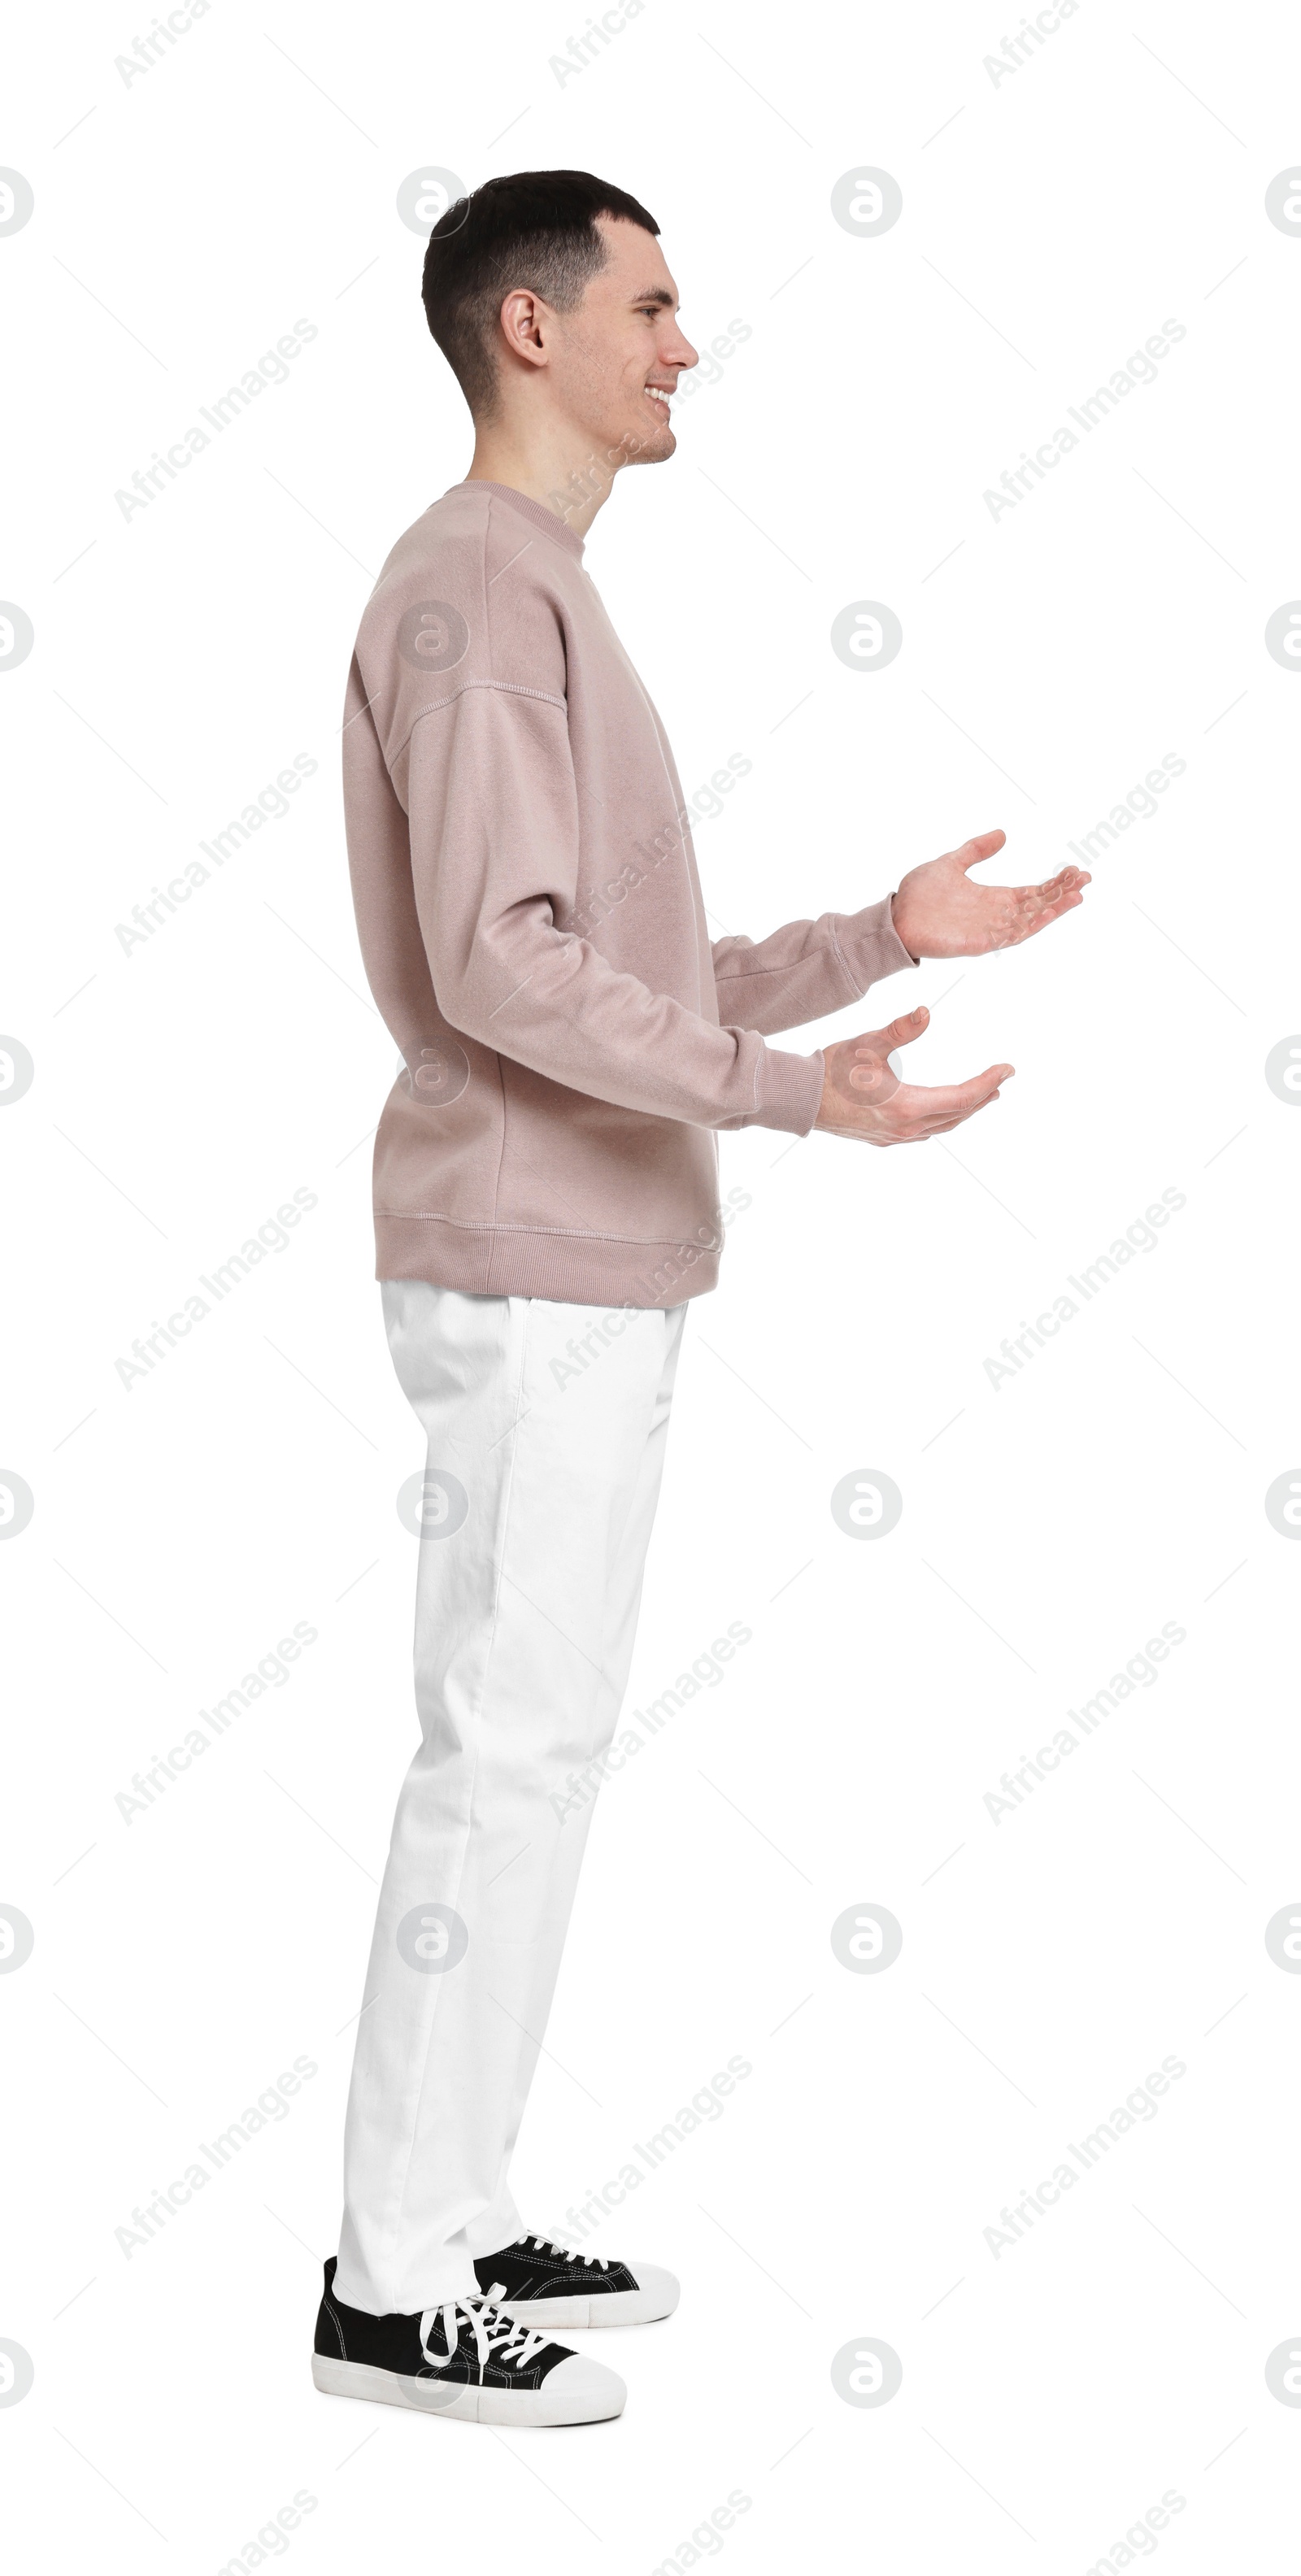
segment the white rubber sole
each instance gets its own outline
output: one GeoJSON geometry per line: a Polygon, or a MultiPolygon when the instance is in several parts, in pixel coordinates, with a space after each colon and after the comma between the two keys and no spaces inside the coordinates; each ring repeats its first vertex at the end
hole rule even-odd
{"type": "Polygon", "coordinates": [[[622,2414],[626,2399],[626,2386],[612,2371],[574,2355],[550,2372],[540,2388],[513,2390],[402,2376],[380,2368],[314,2353],[312,2361],[313,2381],[319,2392],[388,2404],[459,2420],[501,2426],[557,2426],[607,2420],[622,2414]]]}
{"type": "Polygon", "coordinates": [[[624,2292],[612,2292],[547,2300],[528,2299],[515,2302],[507,2298],[494,2301],[494,2306],[512,2319],[543,2328],[581,2329],[606,2325],[635,2325],[662,2320],[672,2314],[678,2303],[678,2286],[666,2277],[663,2288],[647,2286],[624,2292]]]}

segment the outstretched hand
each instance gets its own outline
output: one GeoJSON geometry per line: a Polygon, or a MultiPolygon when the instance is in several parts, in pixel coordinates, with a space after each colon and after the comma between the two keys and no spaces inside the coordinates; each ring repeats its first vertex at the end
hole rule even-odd
{"type": "Polygon", "coordinates": [[[996,854],[1005,844],[1006,834],[996,829],[974,837],[958,849],[909,871],[893,898],[892,918],[901,941],[915,959],[981,955],[1026,940],[1081,903],[1090,875],[1072,866],[1040,885],[1013,887],[973,884],[967,871],[996,854]]]}
{"type": "Polygon", "coordinates": [[[959,1125],[998,1097],[1001,1083],[1012,1076],[1014,1067],[1000,1063],[960,1085],[926,1087],[904,1083],[887,1062],[891,1051],[923,1035],[930,1016],[924,1005],[880,1030],[824,1049],[824,1089],[815,1129],[847,1136],[879,1146],[924,1140],[959,1125]]]}

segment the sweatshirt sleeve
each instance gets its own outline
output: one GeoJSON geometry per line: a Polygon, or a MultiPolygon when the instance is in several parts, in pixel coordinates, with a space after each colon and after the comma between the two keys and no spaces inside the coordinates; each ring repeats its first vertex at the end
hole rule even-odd
{"type": "Polygon", "coordinates": [[[892,927],[891,896],[851,916],[832,914],[788,924],[758,943],[736,934],[713,943],[713,961],[721,1018],[743,1020],[747,1027],[769,1035],[818,1019],[859,999],[873,983],[917,963],[892,927]]]}
{"type": "Polygon", "coordinates": [[[556,925],[576,908],[579,867],[578,805],[564,708],[542,694],[490,683],[471,687],[417,719],[407,748],[406,795],[416,907],[440,1010],[453,1028],[560,1084],[631,1110],[717,1129],[759,1125],[803,1135],[816,1121],[822,1095],[822,1057],[772,1051],[753,1027],[717,1025],[610,964],[588,939],[556,925]]]}

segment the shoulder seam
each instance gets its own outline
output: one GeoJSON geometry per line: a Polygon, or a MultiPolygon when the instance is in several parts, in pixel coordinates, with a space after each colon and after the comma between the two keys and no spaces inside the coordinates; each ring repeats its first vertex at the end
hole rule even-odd
{"type": "Polygon", "coordinates": [[[511,694],[517,694],[551,704],[567,714],[567,700],[552,693],[497,679],[469,680],[443,698],[432,702],[418,710],[407,735],[392,756],[391,767],[398,760],[409,742],[417,724],[429,713],[438,711],[454,702],[459,696],[474,688],[488,688],[511,694]]]}

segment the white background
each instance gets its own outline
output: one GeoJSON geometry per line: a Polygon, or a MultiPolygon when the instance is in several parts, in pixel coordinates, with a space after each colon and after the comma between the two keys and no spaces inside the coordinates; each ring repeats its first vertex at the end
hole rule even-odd
{"type": "Polygon", "coordinates": [[[1297,1460],[1295,1110],[1264,1081],[1266,1053],[1299,1027],[1293,778],[1300,680],[1264,650],[1265,619],[1301,591],[1295,505],[1299,243],[1267,220],[1264,191],[1297,148],[1298,26],[1284,9],[1082,5],[997,84],[983,63],[1021,23],[976,6],[782,14],[650,0],[579,73],[550,68],[586,16],[214,2],[145,75],[114,69],[146,22],[85,5],[20,21],[3,156],[35,189],[32,221],[3,242],[13,464],[1,590],[33,620],[34,649],[0,679],[14,822],[0,1024],[31,1052],[36,1078],[0,1119],[12,1237],[4,1455],[36,1509],[0,1557],[13,1657],[1,1896],[34,1925],[32,1958],[0,1983],[10,2074],[2,2335],[32,2356],[35,2384],[0,2424],[23,2565],[207,2571],[263,2564],[255,2536],[300,2489],[316,2502],[281,2549],[298,2569],[733,2565],[1080,2570],[1129,2564],[1120,2536],[1172,2488],[1185,2504],[1151,2544],[1173,2571],[1282,2566],[1301,2415],[1269,2393],[1265,2359],[1301,2327],[1295,2212],[1300,1983],[1267,1955],[1264,1925],[1301,1896],[1290,1596],[1301,1562],[1263,1502],[1297,1460]],[[1168,752],[1187,769],[1099,860],[1084,910],[1018,953],[899,977],[858,1024],[930,1001],[919,1079],[1017,1065],[999,1105],[923,1153],[750,1133],[723,1139],[724,1189],[741,1191],[719,1291],[691,1312],[630,1700],[644,1704],[738,1619],[754,1639],[604,1793],[514,2179],[531,2224],[553,2229],[736,2055],[753,2071],[591,2243],[671,2263],[685,2284],[672,2324],[585,2342],[629,2379],[626,2417],[599,2430],[501,2436],[317,2397],[307,2368],[322,2258],[337,2241],[343,2104],[378,1875],[414,1728],[408,1660],[416,1550],[394,1496],[424,1461],[383,1344],[370,1234],[368,1140],[395,1066],[356,954],[336,778],[351,636],[387,548],[468,463],[467,419],[418,305],[422,243],[395,212],[400,183],[426,166],[478,180],[519,166],[594,168],[650,205],[698,346],[742,318],[752,335],[681,410],[674,463],[624,478],[588,541],[587,563],[668,725],[689,794],[735,751],[754,767],[696,843],[718,933],[875,900],[911,865],[999,822],[1012,876],[1041,877],[1168,752]],[[288,811],[129,953],[116,928],[300,752],[319,765],[288,811]],[[125,1822],[117,1794],[301,1620],[318,1640],[201,1761],[125,1822]],[[127,1389],[114,1363],[299,1188],[319,1204],[199,1328],[127,1389]],[[301,2055],[317,2067],[287,2112],[129,2257],[114,2232],[301,2055]],[[997,520],[981,496],[1171,317],[1187,335],[1112,416],[997,520]],[[318,334],[251,409],[129,519],[113,497],[303,316],[318,334]],[[1187,1639],[1060,1769],[996,1822],[984,1797],[1170,1621],[1187,1639]],[[982,1365],[1168,1189],[1187,1204],[1011,1382],[982,1365]],[[1186,2073],[1010,2251],[983,2232],[1170,2056],[1186,2073]],[[905,645],[888,670],[848,670],[829,649],[836,612],[862,598],[894,607],[905,645]],[[874,1467],[902,1489],[899,1527],[863,1545],[832,1521],[832,1486],[874,1467]],[[898,1915],[902,1955],[879,1976],[840,1966],[829,1927],[863,1902],[898,1915]],[[902,219],[865,240],[832,219],[834,182],[863,165],[898,179],[902,219]],[[832,2356],[870,2335],[901,2357],[899,2394],[869,2410],[835,2393],[832,2356]],[[750,2501],[726,2535],[689,2537],[735,2489],[750,2501]]]}

